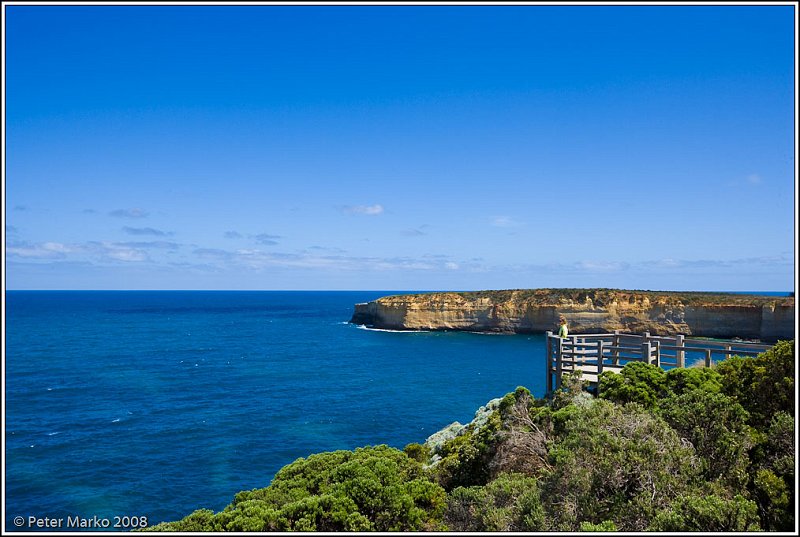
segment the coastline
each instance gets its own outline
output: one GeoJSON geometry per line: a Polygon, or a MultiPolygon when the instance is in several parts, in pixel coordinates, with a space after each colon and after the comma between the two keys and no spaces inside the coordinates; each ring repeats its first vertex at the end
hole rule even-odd
{"type": "Polygon", "coordinates": [[[515,290],[463,292],[442,292],[386,296],[366,303],[356,304],[350,322],[376,329],[405,330],[444,330],[501,333],[536,334],[552,330],[560,316],[567,318],[571,331],[585,333],[602,333],[617,330],[636,333],[649,332],[654,335],[683,335],[694,337],[755,339],[768,342],[794,337],[795,321],[795,304],[793,296],[772,296],[734,293],[668,292],[609,289],[527,289],[515,290]]]}

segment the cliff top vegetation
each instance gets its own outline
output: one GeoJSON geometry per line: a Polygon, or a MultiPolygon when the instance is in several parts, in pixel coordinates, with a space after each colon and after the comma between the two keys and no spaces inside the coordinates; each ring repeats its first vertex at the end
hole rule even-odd
{"type": "Polygon", "coordinates": [[[419,297],[426,300],[441,298],[455,295],[467,300],[488,299],[495,304],[512,301],[543,305],[557,304],[562,301],[585,302],[589,299],[598,306],[615,302],[638,302],[646,298],[651,301],[673,303],[679,302],[685,305],[695,305],[761,306],[769,304],[794,306],[794,296],[783,297],[749,294],[683,291],[629,290],[601,288],[541,288],[534,289],[493,290],[453,292],[437,292],[387,296],[378,300],[392,300],[402,297],[419,297]]]}

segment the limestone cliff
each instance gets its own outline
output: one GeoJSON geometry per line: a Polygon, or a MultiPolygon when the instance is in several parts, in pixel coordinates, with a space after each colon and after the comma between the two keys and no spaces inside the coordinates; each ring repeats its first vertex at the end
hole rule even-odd
{"type": "Polygon", "coordinates": [[[608,289],[534,289],[520,290],[464,292],[444,292],[389,296],[355,306],[351,322],[378,328],[406,330],[449,330],[520,333],[538,333],[556,329],[559,315],[566,316],[572,333],[601,333],[616,330],[638,333],[648,331],[654,335],[684,334],[689,336],[728,338],[736,337],[769,341],[794,338],[795,316],[794,297],[773,297],[719,293],[636,291],[608,289]]]}

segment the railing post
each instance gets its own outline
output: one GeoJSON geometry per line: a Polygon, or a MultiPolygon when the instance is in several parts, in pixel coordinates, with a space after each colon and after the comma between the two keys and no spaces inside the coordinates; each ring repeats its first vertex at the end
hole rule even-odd
{"type": "MultiPolygon", "coordinates": [[[[676,352],[677,367],[681,368],[685,368],[685,353],[682,349],[678,349],[676,352]]],[[[676,336],[676,346],[681,347],[685,347],[684,340],[684,335],[680,334],[676,336]]]]}
{"type": "Polygon", "coordinates": [[[712,350],[709,348],[705,350],[705,367],[711,367],[711,354],[712,350]]]}
{"type": "Polygon", "coordinates": [[[660,342],[661,341],[657,340],[654,342],[655,346],[655,365],[660,368],[661,366],[661,361],[660,342]]]}
{"type": "MultiPolygon", "coordinates": [[[[614,330],[613,343],[613,347],[618,347],[620,343],[620,330],[614,330]]],[[[619,352],[618,348],[614,348],[612,355],[612,362],[614,366],[618,365],[619,356],[619,352]]]]}
{"type": "Polygon", "coordinates": [[[556,349],[556,388],[560,388],[561,384],[562,370],[563,342],[564,338],[558,337],[558,345],[556,349]]]}
{"type": "Polygon", "coordinates": [[[603,363],[604,345],[604,341],[599,339],[598,344],[597,356],[598,364],[598,376],[601,371],[602,373],[603,363]]]}
{"type": "Polygon", "coordinates": [[[651,345],[650,341],[646,341],[642,343],[642,360],[646,363],[650,364],[651,350],[651,345]]]}
{"type": "Polygon", "coordinates": [[[553,389],[553,385],[552,376],[553,373],[552,368],[552,354],[553,350],[552,345],[552,341],[553,331],[546,331],[546,358],[545,362],[546,368],[546,386],[547,394],[551,394],[553,389]]]}

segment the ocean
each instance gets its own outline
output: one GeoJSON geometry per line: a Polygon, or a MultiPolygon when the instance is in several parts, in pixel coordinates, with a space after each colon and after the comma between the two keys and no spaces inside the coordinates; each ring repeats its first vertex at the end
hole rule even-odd
{"type": "Polygon", "coordinates": [[[317,452],[384,444],[402,449],[408,443],[419,442],[456,420],[467,424],[480,406],[523,385],[537,396],[544,395],[544,338],[540,335],[496,335],[446,332],[397,332],[369,330],[348,323],[355,304],[398,292],[7,291],[6,295],[6,530],[33,530],[28,517],[106,519],[113,525],[117,517],[146,517],[148,525],[181,518],[199,508],[220,511],[239,491],[268,486],[275,473],[287,463],[317,452]]]}

